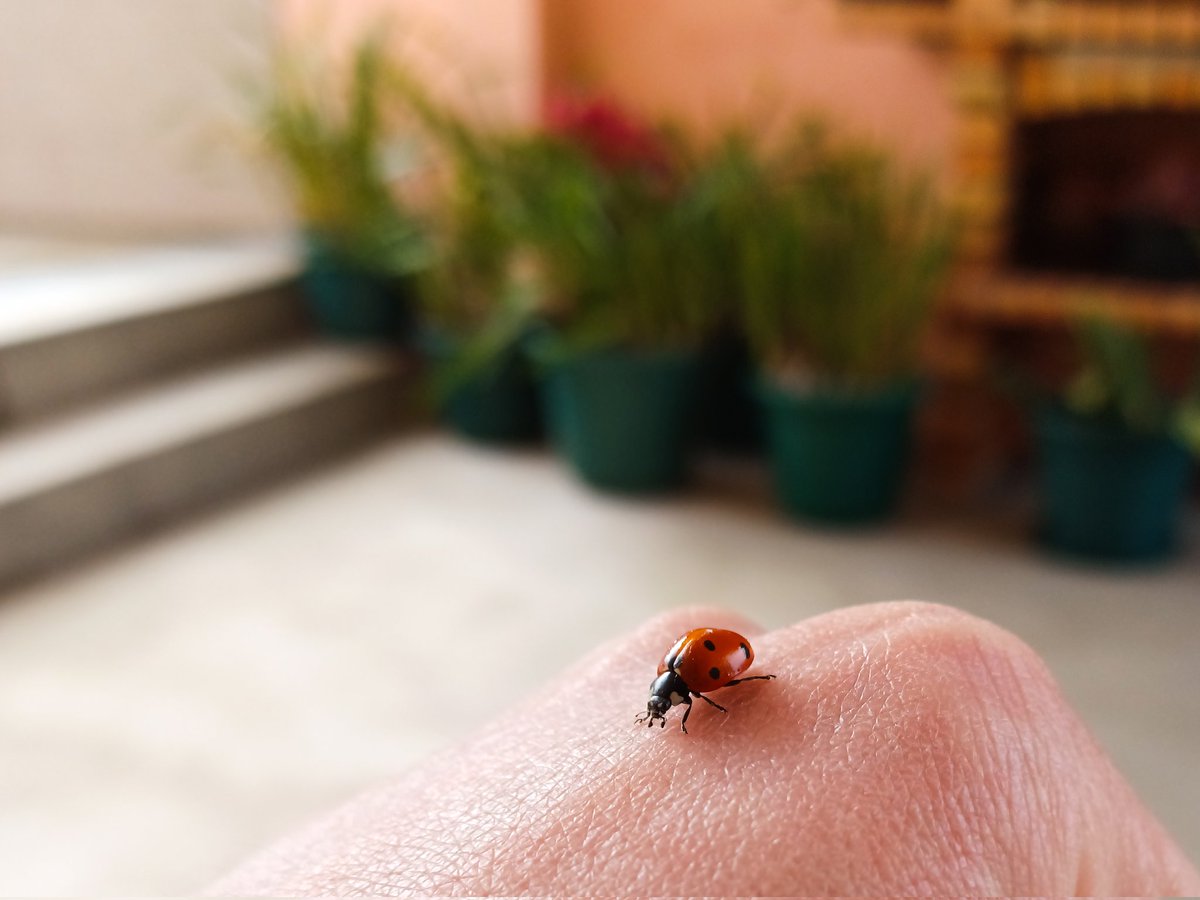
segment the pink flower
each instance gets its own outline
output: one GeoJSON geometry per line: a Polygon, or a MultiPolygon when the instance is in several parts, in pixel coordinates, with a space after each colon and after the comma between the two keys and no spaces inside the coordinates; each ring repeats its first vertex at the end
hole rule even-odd
{"type": "Polygon", "coordinates": [[[550,99],[547,105],[546,121],[549,132],[565,137],[585,148],[597,162],[611,171],[641,170],[660,176],[667,175],[671,169],[667,147],[659,134],[651,127],[635,118],[612,100],[560,95],[550,99]]]}

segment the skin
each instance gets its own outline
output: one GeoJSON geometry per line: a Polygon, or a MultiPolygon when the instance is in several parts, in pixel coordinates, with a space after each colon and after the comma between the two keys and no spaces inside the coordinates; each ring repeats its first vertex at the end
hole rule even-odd
{"type": "Polygon", "coordinates": [[[603,647],[462,746],[356,800],[251,862],[215,887],[215,893],[247,895],[452,894],[773,895],[952,894],[961,895],[1200,895],[1200,875],[1141,804],[1065,701],[1043,663],[1025,644],[993,625],[948,608],[912,602],[845,609],[767,634],[729,613],[708,609],[674,611],[603,647]],[[699,624],[734,629],[752,638],[757,658],[750,674],[775,673],[779,680],[741,685],[714,694],[728,715],[697,702],[684,736],[672,711],[665,730],[633,725],[661,654],[680,633],[699,624]]]}

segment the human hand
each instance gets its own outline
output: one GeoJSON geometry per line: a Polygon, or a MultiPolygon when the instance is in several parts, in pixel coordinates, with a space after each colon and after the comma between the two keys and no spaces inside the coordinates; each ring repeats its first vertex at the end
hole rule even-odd
{"type": "Polygon", "coordinates": [[[675,611],[598,650],[470,741],[355,801],[253,861],[215,887],[215,893],[247,895],[377,894],[852,895],[872,894],[1067,895],[1200,895],[1200,876],[1138,800],[1078,719],[1033,651],[1005,631],[949,608],[910,602],[841,610],[768,634],[729,614],[711,610],[675,611]],[[665,731],[633,725],[661,654],[680,633],[703,624],[730,628],[752,637],[757,658],[751,674],[773,672],[779,680],[741,685],[729,692],[726,715],[697,702],[685,736],[671,714],[665,731]]]}

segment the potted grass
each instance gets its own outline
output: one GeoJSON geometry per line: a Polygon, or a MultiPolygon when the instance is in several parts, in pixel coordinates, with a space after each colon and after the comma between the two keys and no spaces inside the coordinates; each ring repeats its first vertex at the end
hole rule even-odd
{"type": "Polygon", "coordinates": [[[880,520],[893,512],[905,472],[912,416],[918,396],[918,344],[951,255],[951,229],[928,180],[900,172],[886,154],[867,147],[833,146],[819,128],[807,127],[767,157],[758,171],[749,169],[733,215],[746,222],[737,249],[743,319],[760,368],[758,388],[777,491],[783,507],[796,518],[838,525],[855,525],[880,520]]]}
{"type": "Polygon", "coordinates": [[[312,315],[324,332],[336,337],[351,339],[394,339],[407,333],[411,325],[411,276],[428,262],[426,235],[420,219],[399,199],[394,184],[405,168],[403,146],[394,140],[387,118],[389,67],[382,40],[370,37],[354,46],[347,69],[334,68],[327,59],[309,56],[290,46],[276,51],[267,90],[256,93],[255,111],[263,143],[286,176],[302,226],[305,266],[302,282],[312,315]]]}
{"type": "Polygon", "coordinates": [[[1084,363],[1061,395],[1044,404],[1035,424],[1041,460],[1041,541],[1051,550],[1076,557],[1113,562],[1148,562],[1169,557],[1178,545],[1178,525],[1192,469],[1191,456],[1200,452],[1200,366],[1190,391],[1173,397],[1156,382],[1144,340],[1136,333],[1096,318],[1081,323],[1075,332],[1084,363]]]}
{"type": "Polygon", "coordinates": [[[656,493],[677,488],[687,477],[701,345],[716,318],[712,288],[702,276],[707,264],[695,233],[706,221],[672,143],[607,103],[588,103],[558,109],[551,133],[544,138],[524,192],[528,216],[523,229],[547,290],[546,329],[539,342],[538,357],[545,370],[548,417],[556,444],[584,481],[598,488],[627,493],[656,493]]]}
{"type": "Polygon", "coordinates": [[[448,424],[463,436],[482,443],[508,445],[531,442],[541,434],[540,402],[526,345],[537,313],[537,291],[521,265],[512,181],[508,175],[528,151],[528,140],[518,137],[483,135],[440,113],[435,125],[451,160],[450,186],[441,202],[442,215],[434,226],[434,260],[420,280],[423,305],[421,344],[433,364],[433,396],[448,424]]]}

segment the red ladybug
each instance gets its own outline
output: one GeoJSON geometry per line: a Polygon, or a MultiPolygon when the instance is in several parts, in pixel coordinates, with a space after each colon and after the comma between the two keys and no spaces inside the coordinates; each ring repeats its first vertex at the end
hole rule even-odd
{"type": "Polygon", "coordinates": [[[775,679],[774,674],[738,678],[753,662],[754,652],[746,638],[732,631],[712,628],[697,628],[683,634],[666,653],[658,667],[658,676],[652,684],[646,711],[635,718],[637,723],[646,722],[650,728],[656,720],[665,728],[665,713],[675,705],[687,704],[681,723],[682,732],[687,733],[686,722],[691,710],[693,696],[702,699],[722,712],[728,711],[704,695],[715,690],[749,681],[775,679]]]}

